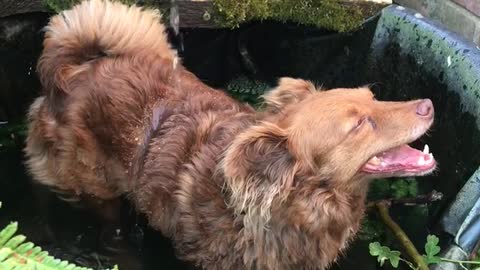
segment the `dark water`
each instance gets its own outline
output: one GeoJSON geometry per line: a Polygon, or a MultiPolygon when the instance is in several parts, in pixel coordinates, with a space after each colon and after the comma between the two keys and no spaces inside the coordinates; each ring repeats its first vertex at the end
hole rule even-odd
{"type": "MultiPolygon", "coordinates": [[[[171,37],[175,44],[182,44],[184,49],[181,53],[186,66],[208,84],[217,87],[225,87],[229,81],[241,75],[273,84],[279,76],[295,76],[313,80],[327,88],[339,86],[346,87],[374,83],[373,89],[379,99],[404,100],[415,98],[432,98],[436,111],[435,125],[429,136],[421,139],[416,146],[428,143],[440,165],[438,172],[419,181],[420,193],[426,193],[433,189],[443,192],[446,196],[444,201],[430,205],[428,212],[423,218],[412,220],[408,207],[397,207],[391,211],[420,248],[427,233],[438,232],[438,222],[441,212],[480,163],[480,151],[479,132],[476,128],[474,116],[461,112],[462,107],[458,95],[448,91],[439,74],[431,74],[422,69],[411,56],[399,54],[395,43],[390,46],[380,63],[368,58],[369,49],[376,21],[374,19],[359,32],[341,35],[307,28],[269,23],[247,25],[236,31],[183,29],[181,37],[171,37]]],[[[5,126],[0,126],[1,133],[0,162],[0,200],[4,202],[0,213],[0,228],[12,220],[19,221],[21,233],[27,235],[29,239],[54,254],[77,263],[94,267],[105,267],[117,262],[122,269],[188,269],[188,265],[176,260],[169,241],[147,227],[142,216],[137,216],[126,201],[124,208],[123,227],[119,228],[125,237],[123,241],[117,240],[110,234],[101,234],[100,227],[94,216],[82,209],[73,207],[59,200],[43,187],[33,184],[25,171],[22,152],[23,140],[21,134],[11,137],[5,126]],[[120,249],[115,251],[106,250],[105,246],[120,249]],[[104,244],[100,245],[98,239],[104,239],[104,244]]],[[[48,14],[29,14],[0,19],[0,121],[10,121],[9,126],[22,120],[28,105],[39,92],[39,84],[33,69],[41,49],[41,28],[46,22],[48,14]]],[[[334,269],[376,269],[376,261],[368,255],[368,242],[358,240],[334,269]]]]}
{"type": "MultiPolygon", "coordinates": [[[[412,56],[400,55],[398,45],[392,44],[387,50],[385,56],[380,63],[371,62],[369,66],[371,81],[381,82],[378,86],[374,86],[374,90],[379,98],[391,100],[404,100],[414,98],[431,98],[435,107],[435,123],[431,131],[414,145],[420,147],[427,142],[438,161],[439,169],[434,175],[425,177],[419,182],[422,190],[428,190],[435,189],[442,192],[445,197],[445,202],[452,200],[458,191],[477,168],[480,160],[480,144],[478,140],[480,133],[477,127],[475,117],[467,112],[463,112],[463,106],[460,101],[458,94],[448,90],[443,81],[441,71],[435,74],[425,71],[412,56]]],[[[436,223],[439,215],[447,204],[443,203],[431,208],[432,223],[436,223]]]]}

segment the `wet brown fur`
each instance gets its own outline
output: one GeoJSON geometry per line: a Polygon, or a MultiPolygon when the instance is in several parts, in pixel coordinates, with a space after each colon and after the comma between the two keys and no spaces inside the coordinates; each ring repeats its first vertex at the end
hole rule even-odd
{"type": "Polygon", "coordinates": [[[318,91],[310,82],[289,78],[282,78],[277,87],[265,95],[266,110],[258,114],[251,108],[204,84],[182,67],[167,41],[158,13],[98,0],[91,0],[52,18],[46,32],[43,53],[37,66],[44,89],[43,95],[32,104],[29,114],[29,131],[26,150],[27,164],[35,180],[64,192],[108,201],[127,194],[139,211],[147,215],[150,225],[173,240],[179,257],[208,269],[324,269],[333,262],[358,230],[363,213],[368,178],[358,170],[374,154],[413,140],[425,132],[432,122],[419,119],[415,114],[416,101],[404,102],[377,102],[367,88],[318,91]],[[356,127],[365,116],[375,123],[356,127]]]}

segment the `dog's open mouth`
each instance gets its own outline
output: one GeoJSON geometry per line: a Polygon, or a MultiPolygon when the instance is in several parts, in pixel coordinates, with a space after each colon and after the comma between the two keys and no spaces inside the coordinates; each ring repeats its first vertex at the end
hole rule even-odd
{"type": "Polygon", "coordinates": [[[421,175],[426,174],[435,169],[436,162],[433,156],[430,152],[428,145],[425,145],[423,151],[415,149],[406,144],[378,154],[370,159],[361,169],[364,172],[371,174],[381,174],[404,175],[421,175]]]}

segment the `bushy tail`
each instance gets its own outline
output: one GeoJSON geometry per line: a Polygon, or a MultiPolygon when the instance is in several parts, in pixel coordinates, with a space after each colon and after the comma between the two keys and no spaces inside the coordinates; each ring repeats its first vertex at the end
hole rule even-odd
{"type": "Polygon", "coordinates": [[[65,87],[65,82],[78,71],[89,66],[83,65],[90,60],[101,57],[127,56],[142,53],[173,59],[176,57],[176,52],[172,50],[168,42],[164,27],[160,22],[160,13],[155,10],[145,10],[136,6],[127,6],[120,3],[107,0],[86,0],[69,10],[64,11],[58,15],[52,17],[46,28],[43,53],[39,61],[37,69],[47,96],[56,95],[58,91],[69,91],[65,87]]]}

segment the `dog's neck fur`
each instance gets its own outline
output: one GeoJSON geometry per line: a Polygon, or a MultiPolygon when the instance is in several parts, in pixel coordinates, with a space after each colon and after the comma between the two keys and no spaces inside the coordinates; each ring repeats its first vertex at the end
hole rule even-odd
{"type": "MultiPolygon", "coordinates": [[[[249,256],[249,261],[245,262],[250,269],[322,269],[335,261],[338,255],[348,244],[351,239],[359,229],[365,208],[364,203],[368,187],[368,181],[363,176],[358,175],[351,179],[352,185],[335,185],[335,180],[331,176],[312,172],[300,179],[296,177],[295,181],[297,185],[289,191],[287,197],[276,196],[278,187],[271,185],[262,188],[260,192],[245,186],[246,191],[239,198],[237,193],[242,193],[236,188],[230,186],[226,195],[226,200],[235,213],[236,218],[243,220],[243,225],[238,233],[252,241],[243,243],[245,252],[257,256],[249,256]],[[307,253],[299,253],[300,247],[311,247],[300,249],[307,253]],[[330,262],[324,266],[319,262],[330,262]]],[[[252,179],[231,179],[225,178],[226,183],[241,181],[252,182],[252,179]]],[[[267,178],[262,182],[270,182],[267,178]]]]}

